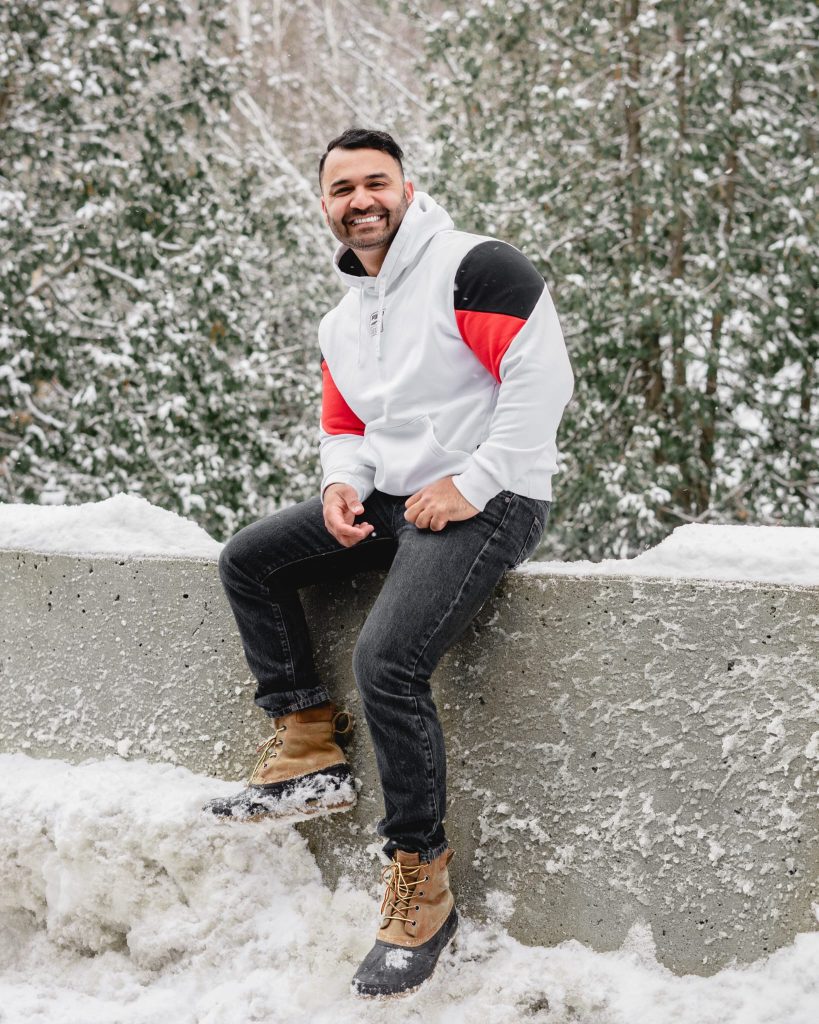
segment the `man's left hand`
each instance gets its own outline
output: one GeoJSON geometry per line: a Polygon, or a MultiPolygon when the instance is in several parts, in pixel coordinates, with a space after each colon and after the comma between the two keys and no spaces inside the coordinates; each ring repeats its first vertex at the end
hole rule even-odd
{"type": "Polygon", "coordinates": [[[479,514],[480,510],[467,501],[454,484],[450,475],[420,489],[408,497],[405,503],[405,519],[413,523],[420,529],[429,528],[435,532],[443,530],[449,521],[463,521],[479,514]]]}

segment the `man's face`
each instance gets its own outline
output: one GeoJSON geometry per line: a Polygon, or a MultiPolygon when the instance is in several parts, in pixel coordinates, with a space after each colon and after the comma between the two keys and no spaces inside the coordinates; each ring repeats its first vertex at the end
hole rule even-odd
{"type": "Polygon", "coordinates": [[[399,164],[392,156],[380,150],[335,148],[327,155],[323,171],[321,206],[327,223],[337,240],[355,250],[386,250],[395,236],[414,193],[412,183],[403,180],[399,164]]]}

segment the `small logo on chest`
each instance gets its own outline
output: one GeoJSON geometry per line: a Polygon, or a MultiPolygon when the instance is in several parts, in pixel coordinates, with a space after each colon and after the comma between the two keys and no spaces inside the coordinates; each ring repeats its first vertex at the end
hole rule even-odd
{"type": "MultiPolygon", "coordinates": [[[[370,315],[369,322],[369,333],[371,337],[375,337],[379,331],[379,315],[377,310],[370,315]]],[[[383,334],[383,310],[380,322],[380,330],[383,334]]]]}

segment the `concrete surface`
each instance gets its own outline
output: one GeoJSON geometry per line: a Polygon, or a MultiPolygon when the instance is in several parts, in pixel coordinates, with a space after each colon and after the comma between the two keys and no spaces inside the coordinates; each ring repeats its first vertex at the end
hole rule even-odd
{"type": "MultiPolygon", "coordinates": [[[[571,937],[600,950],[617,948],[636,921],[650,924],[660,960],[676,972],[710,973],[733,961],[750,962],[817,926],[819,850],[819,588],[612,577],[573,577],[512,572],[442,662],[432,679],[448,742],[453,884],[465,912],[503,922],[522,941],[550,945],[571,937]]],[[[0,550],[0,749],[74,761],[109,755],[167,760],[226,778],[245,778],[268,722],[252,703],[253,686],[214,563],[209,560],[82,557],[0,550]]],[[[376,823],[382,809],[366,728],[361,717],[348,753],[363,787],[356,812],[300,825],[331,885],[345,874],[378,892],[376,823]]],[[[359,711],[350,662],[353,644],[383,577],[372,573],[348,584],[302,592],[321,672],[340,703],[359,711]]]]}

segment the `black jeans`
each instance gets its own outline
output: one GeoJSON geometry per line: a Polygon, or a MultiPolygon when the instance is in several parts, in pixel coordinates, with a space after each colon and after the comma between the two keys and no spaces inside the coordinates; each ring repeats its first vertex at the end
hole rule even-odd
{"type": "Polygon", "coordinates": [[[296,589],[309,585],[341,580],[365,570],[388,570],[388,575],[357,640],[353,655],[353,667],[374,749],[384,797],[385,815],[378,827],[388,854],[397,848],[420,853],[422,860],[434,859],[448,847],[443,826],[446,803],[446,764],[444,740],[430,686],[430,677],[439,660],[477,614],[505,572],[530,556],[541,538],[551,503],[502,490],[479,514],[467,520],[449,523],[442,531],[421,530],[404,518],[406,498],[375,491],[363,502],[365,511],[355,520],[371,522],[376,531],[349,549],[338,543],[326,528],[319,496],[270,515],[242,529],[226,543],[219,560],[220,576],[237,622],[248,664],[258,683],[255,702],[272,716],[281,716],[331,699],[316,673],[305,616],[296,589]]]}

